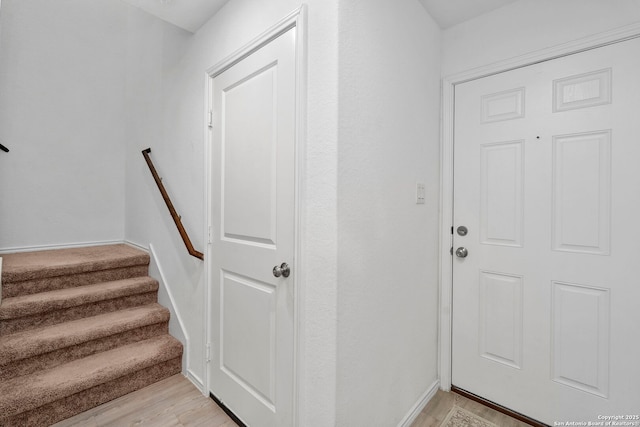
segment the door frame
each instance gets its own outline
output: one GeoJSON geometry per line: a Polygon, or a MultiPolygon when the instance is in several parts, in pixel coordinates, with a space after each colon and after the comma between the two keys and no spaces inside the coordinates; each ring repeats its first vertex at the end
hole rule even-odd
{"type": "Polygon", "coordinates": [[[304,293],[304,282],[302,255],[303,218],[300,203],[305,197],[302,181],[304,174],[304,165],[306,141],[307,69],[307,5],[303,4],[248,43],[210,68],[206,70],[204,125],[205,141],[204,154],[205,188],[205,213],[206,223],[204,229],[205,253],[204,274],[205,280],[204,347],[201,351],[205,362],[205,377],[202,382],[205,394],[208,398],[211,388],[210,380],[212,311],[210,293],[212,274],[209,264],[212,242],[211,180],[213,169],[212,153],[213,133],[209,126],[210,120],[209,115],[213,105],[212,95],[214,78],[289,30],[296,29],[295,52],[295,103],[295,125],[294,208],[294,258],[290,264],[295,273],[293,280],[294,295],[293,320],[293,380],[292,425],[298,425],[300,417],[299,391],[302,387],[302,377],[299,370],[303,363],[303,354],[302,349],[304,325],[303,299],[304,293]]]}
{"type": "Polygon", "coordinates": [[[443,77],[441,89],[442,114],[441,125],[441,150],[440,237],[440,276],[439,317],[440,321],[438,343],[438,367],[441,390],[450,391],[452,383],[452,332],[453,316],[452,303],[453,281],[453,256],[450,256],[450,251],[453,246],[453,219],[454,161],[453,157],[454,139],[454,106],[455,86],[470,81],[578,53],[635,38],[640,37],[640,22],[615,29],[513,58],[443,77]]]}

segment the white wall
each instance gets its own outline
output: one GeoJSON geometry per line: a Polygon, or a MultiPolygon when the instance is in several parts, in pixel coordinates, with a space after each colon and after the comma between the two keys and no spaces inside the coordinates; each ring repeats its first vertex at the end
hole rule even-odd
{"type": "Polygon", "coordinates": [[[443,32],[443,75],[445,76],[561,44],[613,29],[640,21],[640,0],[520,0],[514,3],[453,27],[443,32]]]}
{"type": "MultiPolygon", "coordinates": [[[[439,30],[416,0],[368,1],[308,0],[307,134],[302,180],[302,218],[300,287],[301,301],[299,426],[394,425],[404,416],[436,378],[438,139],[439,30]],[[414,205],[415,182],[426,182],[429,204],[414,205]]],[[[188,255],[139,151],[151,146],[152,156],[196,249],[205,249],[204,143],[205,71],[232,53],[301,5],[300,0],[232,0],[194,36],[120,2],[109,0],[2,0],[0,67],[0,137],[13,151],[0,154],[0,248],[122,239],[144,246],[151,244],[189,338],[188,371],[194,382],[205,383],[205,264],[188,255]]]]}
{"type": "Polygon", "coordinates": [[[0,155],[0,250],[47,245],[58,245],[124,239],[124,101],[125,65],[123,61],[126,21],[119,3],[108,0],[85,1],[81,0],[3,0],[2,5],[0,59],[0,139],[11,151],[0,155]]]}
{"type": "Polygon", "coordinates": [[[342,2],[340,9],[338,188],[338,426],[396,426],[437,379],[438,247],[440,61],[440,30],[417,0],[351,0],[342,2]],[[416,205],[416,182],[426,183],[426,205],[416,205]]]}
{"type": "MultiPolygon", "coordinates": [[[[133,18],[130,25],[141,29],[130,42],[129,61],[145,57],[128,83],[133,111],[128,122],[126,217],[126,239],[144,246],[152,243],[190,338],[189,373],[196,381],[205,382],[205,288],[204,263],[188,256],[139,151],[150,146],[153,158],[196,249],[204,250],[205,238],[204,173],[205,113],[205,71],[250,41],[300,5],[299,0],[232,0],[192,37],[140,16],[133,18]]],[[[299,277],[303,323],[300,373],[303,387],[299,392],[300,426],[328,426],[335,425],[336,229],[337,73],[337,0],[309,0],[308,47],[308,122],[303,184],[303,234],[301,238],[304,255],[303,276],[299,277]]]]}

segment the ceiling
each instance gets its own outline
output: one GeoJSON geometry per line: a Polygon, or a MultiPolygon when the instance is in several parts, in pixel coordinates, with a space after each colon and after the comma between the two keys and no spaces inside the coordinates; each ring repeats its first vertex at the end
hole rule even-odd
{"type": "Polygon", "coordinates": [[[486,13],[516,1],[518,0],[419,0],[425,8],[443,30],[486,13]]]}
{"type": "MultiPolygon", "coordinates": [[[[230,0],[122,0],[151,14],[186,30],[194,33],[226,4],[230,0]]],[[[443,30],[513,2],[517,0],[419,0],[443,30]]]]}
{"type": "Polygon", "coordinates": [[[161,19],[193,33],[197,32],[202,26],[226,4],[230,0],[121,0],[127,3],[139,8],[161,19]]]}

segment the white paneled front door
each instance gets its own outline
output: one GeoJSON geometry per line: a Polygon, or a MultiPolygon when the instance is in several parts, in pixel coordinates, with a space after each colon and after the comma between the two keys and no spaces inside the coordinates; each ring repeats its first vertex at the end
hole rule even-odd
{"type": "Polygon", "coordinates": [[[211,100],[213,106],[211,188],[212,243],[210,252],[211,362],[209,366],[209,390],[245,423],[252,426],[288,426],[293,424],[294,320],[294,284],[295,190],[296,91],[295,28],[287,31],[213,78],[211,100]]]}
{"type": "Polygon", "coordinates": [[[636,267],[640,261],[638,218],[640,200],[640,40],[635,39],[456,85],[455,94],[455,131],[452,380],[453,385],[550,425],[556,422],[599,422],[612,415],[636,417],[640,414],[640,283],[636,267]]]}

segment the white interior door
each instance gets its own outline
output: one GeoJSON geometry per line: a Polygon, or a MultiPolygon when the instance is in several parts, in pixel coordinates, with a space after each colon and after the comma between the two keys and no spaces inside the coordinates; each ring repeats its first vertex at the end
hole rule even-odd
{"type": "Polygon", "coordinates": [[[246,424],[252,426],[292,426],[294,317],[294,258],[295,212],[294,197],[296,124],[295,29],[291,29],[216,76],[212,85],[213,123],[212,135],[211,200],[212,241],[210,253],[211,360],[209,367],[210,391],[246,424]],[[287,275],[283,263],[287,263],[291,271],[287,275]]]}
{"type": "Polygon", "coordinates": [[[640,284],[635,266],[640,259],[637,223],[640,200],[640,40],[635,39],[465,83],[455,88],[454,249],[466,248],[453,256],[453,291],[452,384],[456,386],[545,423],[573,421],[600,422],[605,415],[640,415],[640,339],[640,284]],[[469,228],[467,234],[457,232],[459,225],[469,228]]]}

